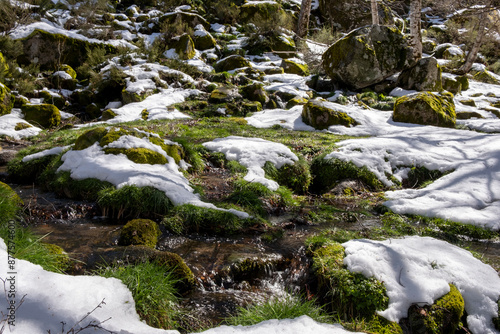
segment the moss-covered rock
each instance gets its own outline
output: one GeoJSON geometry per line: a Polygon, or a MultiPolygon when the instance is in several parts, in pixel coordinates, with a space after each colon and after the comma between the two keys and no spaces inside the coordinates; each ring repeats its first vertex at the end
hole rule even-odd
{"type": "Polygon", "coordinates": [[[97,127],[99,128],[92,129],[85,132],[77,138],[73,147],[73,150],[82,150],[87,148],[91,146],[96,142],[98,142],[107,134],[108,130],[104,127],[97,127]]]}
{"type": "Polygon", "coordinates": [[[429,39],[426,39],[422,40],[422,50],[424,53],[431,54],[433,53],[437,45],[438,44],[434,41],[429,39]]]}
{"type": "Polygon", "coordinates": [[[115,112],[111,109],[107,109],[102,112],[101,119],[102,121],[106,121],[112,119],[117,116],[117,113],[115,112]]]}
{"type": "Polygon", "coordinates": [[[457,112],[456,117],[458,119],[463,120],[467,119],[476,118],[480,119],[484,118],[481,114],[471,111],[473,112],[457,112]]]}
{"type": "Polygon", "coordinates": [[[158,238],[161,234],[160,230],[158,226],[154,221],[147,219],[135,219],[128,222],[122,229],[120,233],[119,244],[127,246],[128,245],[142,245],[154,248],[158,242],[158,238]]]}
{"type": "Polygon", "coordinates": [[[447,77],[443,77],[442,84],[443,82],[443,89],[452,93],[455,95],[461,93],[461,89],[462,85],[461,82],[457,81],[456,79],[452,77],[446,76],[447,77]]]}
{"type": "Polygon", "coordinates": [[[177,254],[169,252],[157,252],[149,259],[161,265],[166,267],[166,270],[171,271],[177,280],[176,286],[181,294],[190,291],[196,287],[196,279],[192,271],[186,264],[182,258],[177,254]]]}
{"type": "Polygon", "coordinates": [[[53,244],[46,243],[42,243],[43,245],[47,250],[55,259],[54,264],[56,268],[62,272],[66,271],[68,268],[70,264],[70,260],[69,255],[65,252],[63,248],[57,245],[53,244]]]}
{"type": "Polygon", "coordinates": [[[9,70],[9,66],[5,58],[2,53],[1,51],[0,54],[0,79],[2,79],[8,75],[9,70]]]}
{"type": "Polygon", "coordinates": [[[284,73],[296,74],[302,76],[308,76],[310,72],[308,67],[307,64],[303,63],[299,63],[299,62],[288,59],[283,59],[280,66],[284,69],[284,73]]]}
{"type": "Polygon", "coordinates": [[[108,44],[95,43],[91,43],[87,41],[70,37],[62,34],[55,34],[39,29],[35,29],[30,35],[25,38],[21,39],[23,46],[23,54],[17,59],[19,63],[27,65],[33,63],[39,64],[43,68],[53,69],[61,62],[75,68],[81,65],[88,58],[88,49],[100,48],[104,48],[107,53],[116,53],[116,48],[108,44]]]}
{"type": "Polygon", "coordinates": [[[474,100],[472,99],[462,99],[464,100],[460,100],[460,104],[461,103],[468,106],[476,107],[476,104],[474,100]]]}
{"type": "Polygon", "coordinates": [[[312,180],[312,177],[308,163],[304,159],[300,159],[293,164],[284,164],[281,168],[277,169],[273,164],[266,162],[264,169],[268,177],[276,181],[281,185],[285,186],[297,193],[302,194],[306,193],[308,190],[312,180]]]}
{"type": "Polygon", "coordinates": [[[468,89],[469,89],[469,80],[467,76],[465,75],[461,76],[458,76],[454,78],[459,82],[460,82],[461,86],[461,90],[464,91],[468,89]]]}
{"type": "Polygon", "coordinates": [[[243,23],[247,23],[252,21],[258,18],[258,19],[263,20],[267,20],[271,18],[272,13],[283,11],[280,4],[276,2],[248,2],[240,6],[240,11],[239,20],[243,23]]]}
{"type": "MultiPolygon", "coordinates": [[[[210,30],[210,23],[200,15],[193,13],[184,12],[180,11],[173,12],[167,13],[160,17],[157,21],[158,22],[157,29],[158,30],[154,32],[159,32],[159,30],[162,26],[166,26],[176,24],[184,25],[190,28],[194,29],[201,24],[206,30],[210,30]]],[[[150,23],[154,24],[154,20],[150,23]]]]}
{"type": "Polygon", "coordinates": [[[398,79],[397,85],[405,89],[421,91],[434,91],[439,92],[443,89],[442,84],[442,71],[437,61],[434,57],[427,57],[419,60],[414,67],[403,70],[399,76],[398,79]]]}
{"type": "Polygon", "coordinates": [[[65,98],[58,94],[52,93],[47,90],[43,90],[38,92],[38,97],[43,98],[43,102],[46,103],[55,105],[58,109],[61,109],[68,105],[68,103],[65,98]]]}
{"type": "Polygon", "coordinates": [[[370,86],[380,82],[392,75],[414,64],[412,55],[412,51],[402,33],[398,31],[396,27],[382,26],[372,26],[358,29],[353,31],[333,44],[322,56],[322,65],[326,72],[332,79],[336,80],[350,88],[356,90],[370,86]]]}
{"type": "Polygon", "coordinates": [[[141,164],[166,164],[168,161],[166,157],[157,152],[144,148],[127,148],[129,149],[121,148],[105,148],[104,151],[107,154],[122,154],[126,155],[128,159],[136,163],[141,164]]]}
{"type": "Polygon", "coordinates": [[[420,307],[417,305],[410,307],[408,321],[409,326],[412,333],[445,334],[451,334],[455,333],[459,326],[461,317],[464,313],[464,300],[459,290],[452,284],[450,284],[450,292],[437,300],[433,305],[420,307]]]}
{"type": "Polygon", "coordinates": [[[2,115],[9,114],[11,111],[14,105],[14,100],[12,96],[11,97],[10,89],[6,86],[1,83],[0,84],[0,116],[2,115]]]}
{"type": "Polygon", "coordinates": [[[230,71],[235,69],[247,67],[251,67],[251,65],[249,61],[243,57],[239,55],[232,55],[218,61],[218,62],[214,64],[214,69],[218,72],[230,71]]]}
{"type": "Polygon", "coordinates": [[[313,179],[310,188],[311,191],[315,193],[325,193],[332,189],[339,183],[344,180],[358,180],[368,187],[374,190],[378,190],[383,189],[383,184],[366,166],[358,167],[351,161],[345,161],[334,158],[325,159],[325,154],[324,154],[317,157],[313,160],[310,168],[313,179]]]}
{"type": "Polygon", "coordinates": [[[139,93],[135,92],[130,92],[125,87],[122,91],[122,98],[123,104],[127,104],[136,102],[140,102],[142,101],[154,93],[154,90],[149,89],[143,91],[139,93]]]}
{"type": "Polygon", "coordinates": [[[14,130],[17,131],[18,131],[25,129],[33,127],[28,123],[23,122],[20,122],[16,123],[14,130]]]}
{"type": "Polygon", "coordinates": [[[216,47],[217,43],[214,37],[207,31],[205,29],[202,25],[198,25],[193,35],[193,39],[195,46],[197,50],[203,50],[212,49],[216,47]]]}
{"type": "Polygon", "coordinates": [[[474,74],[473,79],[481,82],[493,84],[500,84],[500,80],[499,80],[488,71],[486,70],[474,74]]]}
{"type": "Polygon", "coordinates": [[[342,125],[348,127],[358,125],[358,122],[352,118],[343,111],[335,109],[335,105],[332,103],[328,103],[324,101],[314,99],[307,102],[304,107],[302,113],[302,120],[307,124],[317,129],[321,130],[326,129],[330,126],[335,125],[342,125]]]}
{"type": "Polygon", "coordinates": [[[278,55],[282,58],[286,58],[291,57],[295,54],[296,50],[296,45],[292,37],[290,37],[283,34],[276,36],[274,35],[270,37],[271,50],[274,51],[278,52],[278,55]],[[291,51],[288,54],[287,51],[291,51]]]}
{"type": "Polygon", "coordinates": [[[184,60],[188,60],[194,58],[195,54],[196,54],[194,42],[190,35],[186,33],[180,36],[173,38],[169,43],[169,48],[174,48],[177,55],[179,59],[184,60]]]}
{"type": "Polygon", "coordinates": [[[452,96],[451,100],[441,96],[428,92],[421,92],[398,98],[395,103],[393,117],[394,122],[399,122],[446,127],[454,127],[456,122],[456,117],[455,108],[452,96]]]}
{"type": "Polygon", "coordinates": [[[264,104],[269,101],[269,97],[262,83],[254,83],[243,87],[239,90],[242,96],[247,99],[251,101],[256,101],[262,103],[260,104],[264,104]]]}
{"type": "Polygon", "coordinates": [[[41,127],[48,128],[59,126],[61,122],[61,116],[59,110],[55,105],[49,104],[24,104],[21,109],[24,115],[25,120],[32,122],[41,126],[41,127]]]}
{"type": "Polygon", "coordinates": [[[286,105],[286,109],[289,109],[297,105],[305,105],[308,101],[307,99],[297,96],[288,101],[286,105]]]}
{"type": "MultiPolygon", "coordinates": [[[[349,31],[364,26],[372,24],[371,8],[369,2],[361,0],[339,0],[335,1],[321,0],[319,2],[319,8],[321,16],[331,24],[336,30],[345,31],[349,31]]],[[[378,8],[379,24],[384,25],[394,25],[394,16],[390,8],[384,3],[378,1],[378,8]]]]}
{"type": "Polygon", "coordinates": [[[64,72],[71,76],[72,79],[76,79],[77,75],[75,71],[71,66],[67,64],[64,64],[60,66],[59,70],[64,72]]]}
{"type": "Polygon", "coordinates": [[[236,88],[226,86],[224,87],[220,87],[215,89],[210,93],[209,100],[210,103],[224,103],[231,102],[233,101],[241,98],[241,96],[236,88]]]}
{"type": "Polygon", "coordinates": [[[23,201],[15,191],[8,185],[7,184],[0,181],[0,188],[2,189],[2,193],[3,197],[1,197],[12,204],[12,205],[19,206],[23,205],[23,201]]]}

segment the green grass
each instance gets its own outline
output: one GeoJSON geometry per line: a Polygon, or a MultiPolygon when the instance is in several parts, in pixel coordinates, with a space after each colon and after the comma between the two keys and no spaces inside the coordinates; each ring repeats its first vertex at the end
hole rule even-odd
{"type": "Polygon", "coordinates": [[[239,308],[236,315],[226,319],[225,321],[230,325],[236,326],[239,325],[248,326],[256,324],[266,320],[277,319],[293,319],[301,316],[306,315],[319,322],[333,322],[329,316],[321,307],[317,306],[313,300],[306,301],[295,297],[288,297],[283,299],[272,299],[262,304],[258,304],[252,305],[246,308],[239,308]]]}
{"type": "Polygon", "coordinates": [[[142,320],[146,321],[148,325],[159,328],[172,329],[177,327],[180,314],[178,303],[177,291],[175,285],[177,281],[171,272],[165,271],[165,267],[154,262],[145,262],[132,265],[115,265],[98,270],[94,273],[100,276],[109,277],[113,277],[121,280],[128,288],[132,293],[136,306],[136,310],[142,320]]]}

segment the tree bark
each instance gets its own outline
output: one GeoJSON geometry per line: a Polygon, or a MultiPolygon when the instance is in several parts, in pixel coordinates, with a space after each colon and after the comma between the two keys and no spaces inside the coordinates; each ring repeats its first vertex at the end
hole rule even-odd
{"type": "Polygon", "coordinates": [[[302,0],[301,7],[299,15],[297,30],[297,35],[302,38],[306,36],[308,31],[308,27],[311,9],[312,0],[302,0]]]}
{"type": "Polygon", "coordinates": [[[413,48],[413,56],[415,60],[419,60],[422,56],[422,47],[421,24],[421,6],[422,0],[411,0],[410,7],[410,44],[413,48]]]}
{"type": "Polygon", "coordinates": [[[471,49],[468,53],[464,64],[458,69],[458,73],[463,74],[468,73],[471,69],[473,64],[476,59],[482,43],[483,38],[485,34],[487,26],[487,10],[482,10],[479,16],[479,20],[477,26],[477,34],[471,49]]]}
{"type": "Polygon", "coordinates": [[[378,11],[377,0],[371,0],[371,4],[372,20],[372,25],[379,25],[379,20],[378,11]]]}

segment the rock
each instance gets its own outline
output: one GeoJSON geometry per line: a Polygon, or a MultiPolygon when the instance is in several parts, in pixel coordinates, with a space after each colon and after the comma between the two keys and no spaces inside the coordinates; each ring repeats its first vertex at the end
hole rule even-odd
{"type": "Polygon", "coordinates": [[[372,26],[358,29],[352,32],[332,45],[323,55],[323,66],[326,72],[331,78],[344,84],[351,89],[358,90],[375,84],[402,70],[415,64],[412,55],[412,50],[408,45],[403,35],[395,27],[379,26],[372,26]]]}
{"type": "Polygon", "coordinates": [[[476,104],[474,100],[472,99],[469,99],[465,100],[460,100],[460,104],[461,102],[462,104],[474,107],[476,107],[476,104]]]}
{"type": "Polygon", "coordinates": [[[461,83],[454,78],[450,76],[444,76],[442,80],[443,89],[452,93],[455,95],[459,94],[461,91],[461,83]]]}
{"type": "Polygon", "coordinates": [[[43,103],[53,104],[59,109],[63,108],[68,104],[65,98],[58,94],[51,92],[47,90],[40,90],[42,91],[38,91],[38,96],[43,99],[43,103]]]}
{"type": "Polygon", "coordinates": [[[194,13],[190,13],[179,11],[175,11],[177,12],[167,13],[160,17],[157,21],[158,22],[156,32],[160,32],[160,27],[167,25],[177,24],[186,25],[194,30],[200,23],[206,30],[210,29],[210,23],[200,15],[194,13]]]}
{"type": "Polygon", "coordinates": [[[450,284],[450,292],[442,297],[436,300],[434,304],[421,307],[417,305],[411,306],[408,312],[408,318],[407,320],[409,329],[413,333],[455,333],[459,326],[461,318],[464,312],[464,300],[459,290],[454,285],[450,284]]]}
{"type": "Polygon", "coordinates": [[[9,66],[2,53],[0,51],[0,79],[6,78],[4,77],[7,76],[9,70],[9,66]]]}
{"type": "Polygon", "coordinates": [[[396,122],[412,123],[416,124],[440,126],[441,127],[454,127],[456,120],[455,107],[452,99],[434,94],[430,92],[421,92],[401,97],[396,100],[394,108],[393,119],[396,122]]]}
{"type": "Polygon", "coordinates": [[[490,71],[485,70],[476,73],[473,78],[478,81],[486,83],[495,84],[500,84],[500,80],[489,72],[490,71]]]}
{"type": "Polygon", "coordinates": [[[433,40],[428,39],[424,39],[422,42],[422,51],[425,53],[429,54],[433,53],[437,45],[433,40]]]}
{"type": "Polygon", "coordinates": [[[203,26],[204,25],[197,25],[193,35],[193,39],[196,49],[201,50],[203,50],[212,49],[216,47],[217,43],[215,39],[203,26]]]}
{"type": "Polygon", "coordinates": [[[467,76],[468,75],[462,75],[464,76],[459,76],[455,77],[456,80],[461,83],[461,90],[464,91],[469,89],[469,80],[467,76]]]}
{"type": "Polygon", "coordinates": [[[307,103],[308,101],[307,99],[297,96],[287,102],[286,107],[286,109],[289,109],[297,105],[303,105],[307,103]]]}
{"type": "Polygon", "coordinates": [[[218,62],[214,64],[214,69],[218,72],[230,71],[235,69],[247,67],[251,67],[251,65],[249,61],[243,57],[239,55],[232,55],[218,61],[218,62]]]}
{"type": "Polygon", "coordinates": [[[154,90],[150,89],[144,90],[143,91],[139,93],[133,92],[128,91],[125,87],[122,91],[122,98],[123,104],[127,104],[136,102],[140,102],[142,101],[154,93],[154,90]]]}
{"type": "Polygon", "coordinates": [[[184,34],[174,38],[169,42],[169,47],[175,49],[178,59],[184,60],[193,59],[196,53],[194,41],[192,39],[189,34],[184,34]]]}
{"type": "Polygon", "coordinates": [[[241,96],[238,92],[237,88],[225,87],[219,87],[221,88],[217,88],[211,92],[209,99],[210,104],[211,103],[224,103],[231,102],[237,99],[241,98],[241,96]]]}
{"type": "Polygon", "coordinates": [[[0,166],[4,166],[8,164],[8,162],[14,159],[17,153],[17,151],[16,150],[6,149],[0,149],[0,166]]]}
{"type": "Polygon", "coordinates": [[[282,34],[278,36],[272,36],[271,39],[271,49],[272,51],[276,51],[280,57],[285,58],[291,57],[295,54],[296,50],[296,45],[292,37],[287,36],[287,35],[282,34]]]}
{"type": "Polygon", "coordinates": [[[304,107],[302,113],[302,120],[307,124],[317,129],[321,130],[326,129],[330,126],[335,125],[343,125],[347,127],[358,125],[358,123],[344,112],[339,110],[335,110],[335,104],[323,101],[317,100],[310,100],[304,107]]]}
{"type": "Polygon", "coordinates": [[[91,103],[85,107],[85,112],[89,115],[91,119],[95,119],[99,118],[102,114],[101,109],[97,104],[93,103],[91,103]]]}
{"type": "MultiPolygon", "coordinates": [[[[372,24],[371,7],[369,1],[359,0],[338,0],[334,1],[324,0],[319,0],[319,8],[321,15],[325,20],[330,22],[333,27],[337,30],[348,31],[364,26],[372,24]]],[[[390,8],[382,2],[378,2],[379,25],[394,25],[394,16],[390,8]]]]}
{"type": "Polygon", "coordinates": [[[36,29],[27,37],[20,40],[23,44],[23,54],[17,59],[20,64],[27,65],[34,63],[39,65],[43,68],[55,69],[58,63],[62,62],[76,68],[86,61],[88,54],[87,49],[104,48],[107,53],[116,53],[116,48],[108,44],[92,43],[82,40],[69,37],[65,35],[50,33],[40,29],[36,29]]]}
{"type": "Polygon", "coordinates": [[[480,114],[477,112],[457,112],[456,114],[456,118],[462,120],[474,118],[483,119],[485,118],[480,114]]]}
{"type": "Polygon", "coordinates": [[[14,99],[11,94],[9,88],[1,83],[0,84],[0,116],[2,115],[9,114],[11,111],[14,105],[14,99]]]}
{"type": "Polygon", "coordinates": [[[269,101],[269,97],[262,83],[253,83],[255,84],[248,85],[241,88],[240,91],[241,95],[245,98],[251,101],[257,101],[261,103],[261,104],[265,104],[269,101]]]}
{"type": "Polygon", "coordinates": [[[111,109],[107,109],[102,112],[101,120],[104,121],[106,121],[112,119],[118,115],[111,109]]]}
{"type": "Polygon", "coordinates": [[[41,127],[48,128],[59,126],[61,122],[61,116],[58,108],[51,104],[24,104],[21,109],[24,115],[25,120],[40,125],[41,127]]]}
{"type": "Polygon", "coordinates": [[[307,64],[292,60],[288,59],[283,59],[280,66],[283,68],[285,73],[296,74],[302,76],[308,76],[309,74],[309,70],[307,64]]]}
{"type": "Polygon", "coordinates": [[[159,237],[161,233],[158,226],[154,221],[147,219],[135,219],[128,222],[122,229],[120,235],[119,241],[119,245],[125,246],[132,245],[142,245],[147,246],[151,248],[155,247],[159,237]]]}
{"type": "Polygon", "coordinates": [[[280,4],[276,2],[268,2],[248,2],[240,6],[240,11],[239,20],[243,23],[248,23],[256,19],[263,20],[270,19],[272,14],[278,12],[284,12],[280,4]]]}
{"type": "Polygon", "coordinates": [[[197,282],[195,276],[191,270],[180,256],[174,253],[168,252],[155,252],[155,254],[149,259],[161,265],[166,267],[166,271],[170,271],[174,276],[174,278],[178,280],[175,285],[181,294],[185,293],[195,288],[197,282]]]}
{"type": "Polygon", "coordinates": [[[415,66],[402,71],[398,78],[397,85],[398,86],[408,90],[427,91],[434,91],[438,92],[442,90],[442,71],[435,57],[429,57],[427,58],[423,58],[418,61],[415,66]]]}

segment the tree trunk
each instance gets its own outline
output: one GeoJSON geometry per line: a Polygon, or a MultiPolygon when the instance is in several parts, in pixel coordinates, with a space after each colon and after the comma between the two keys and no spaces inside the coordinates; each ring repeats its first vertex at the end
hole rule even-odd
{"type": "Polygon", "coordinates": [[[371,4],[372,20],[372,25],[379,25],[379,18],[378,13],[377,0],[371,0],[371,4]]]}
{"type": "Polygon", "coordinates": [[[468,53],[464,64],[458,69],[458,73],[463,74],[468,73],[471,69],[473,64],[477,57],[479,50],[481,46],[482,40],[485,34],[487,26],[487,10],[482,10],[479,16],[479,21],[477,25],[477,34],[471,49],[468,53]]]}
{"type": "Polygon", "coordinates": [[[297,35],[302,38],[306,36],[308,31],[309,18],[310,16],[312,0],[302,0],[301,7],[299,15],[297,30],[297,35]]]}
{"type": "Polygon", "coordinates": [[[413,48],[413,56],[415,60],[419,60],[422,56],[422,47],[421,24],[421,0],[411,0],[410,7],[410,44],[413,48]]]}

